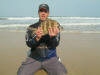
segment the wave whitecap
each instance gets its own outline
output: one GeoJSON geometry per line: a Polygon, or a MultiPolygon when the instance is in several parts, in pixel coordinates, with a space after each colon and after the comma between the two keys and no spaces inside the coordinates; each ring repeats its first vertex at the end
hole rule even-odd
{"type": "MultiPolygon", "coordinates": [[[[62,32],[67,32],[82,33],[99,33],[100,31],[100,18],[98,17],[48,17],[50,18],[58,21],[63,28],[65,30],[62,32]]],[[[35,17],[0,17],[0,30],[8,30],[8,31],[12,30],[15,31],[13,30],[17,31],[21,30],[19,31],[25,31],[28,26],[35,23],[39,18],[37,17],[33,18],[35,17]]]]}

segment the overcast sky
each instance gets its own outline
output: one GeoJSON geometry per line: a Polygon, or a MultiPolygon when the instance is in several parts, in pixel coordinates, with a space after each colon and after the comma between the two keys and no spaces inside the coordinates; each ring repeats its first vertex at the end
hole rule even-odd
{"type": "Polygon", "coordinates": [[[100,17],[100,0],[0,0],[0,16],[3,16],[1,17],[6,16],[4,17],[8,16],[6,17],[11,16],[24,16],[31,17],[29,16],[36,17],[38,16],[38,6],[43,3],[45,3],[49,5],[50,9],[50,16],[80,16],[95,17],[100,17]]]}

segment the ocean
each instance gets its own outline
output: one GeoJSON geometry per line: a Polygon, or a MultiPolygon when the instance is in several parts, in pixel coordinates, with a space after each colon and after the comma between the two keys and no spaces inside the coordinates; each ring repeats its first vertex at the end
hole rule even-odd
{"type": "MultiPolygon", "coordinates": [[[[50,18],[58,21],[63,28],[63,32],[74,33],[100,33],[100,17],[48,17],[50,18]]],[[[14,31],[19,32],[17,31],[21,32],[25,32],[28,26],[32,24],[33,24],[38,21],[39,18],[37,17],[0,17],[0,31],[14,31]]]]}

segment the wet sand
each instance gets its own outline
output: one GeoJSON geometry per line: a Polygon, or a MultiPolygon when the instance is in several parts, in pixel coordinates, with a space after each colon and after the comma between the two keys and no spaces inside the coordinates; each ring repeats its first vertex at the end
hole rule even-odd
{"type": "MultiPolygon", "coordinates": [[[[63,64],[64,64],[68,71],[68,75],[100,75],[100,33],[61,33],[61,39],[59,47],[57,48],[57,52],[61,59],[63,64]]],[[[23,32],[8,32],[0,31],[0,75],[16,75],[17,70],[21,64],[21,62],[23,62],[27,56],[26,52],[30,49],[25,45],[25,33],[23,32]]],[[[46,75],[45,72],[41,71],[40,71],[35,74],[36,75],[46,75]]]]}

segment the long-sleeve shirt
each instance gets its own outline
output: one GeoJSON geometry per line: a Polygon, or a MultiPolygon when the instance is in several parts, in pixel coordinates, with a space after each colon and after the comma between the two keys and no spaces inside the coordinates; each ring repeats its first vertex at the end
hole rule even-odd
{"type": "MultiPolygon", "coordinates": [[[[36,36],[35,32],[38,27],[39,27],[42,22],[43,21],[38,20],[40,21],[36,23],[31,25],[27,28],[26,37],[26,42],[27,46],[31,48],[31,52],[30,57],[34,57],[33,58],[42,60],[43,58],[48,59],[52,57],[56,56],[56,48],[59,44],[60,38],[60,32],[55,36],[51,38],[49,35],[50,34],[47,34],[43,35],[41,39],[38,41],[36,41],[36,36]],[[43,57],[40,56],[43,55],[43,57]],[[39,48],[40,47],[42,48],[39,48]]],[[[54,21],[52,22],[57,22],[53,20],[50,20],[49,22],[54,21]]],[[[47,25],[50,24],[50,23],[49,24],[47,20],[47,25]]],[[[53,24],[55,23],[51,23],[53,24]]]]}

